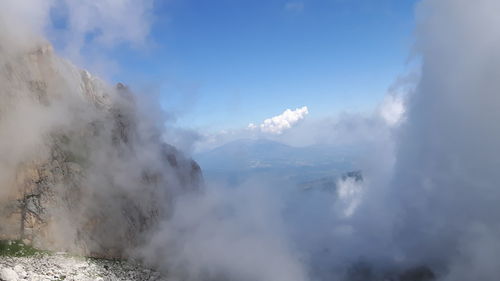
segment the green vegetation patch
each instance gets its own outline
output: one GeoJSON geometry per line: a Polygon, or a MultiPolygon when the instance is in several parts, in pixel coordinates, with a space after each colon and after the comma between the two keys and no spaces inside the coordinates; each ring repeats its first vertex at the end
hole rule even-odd
{"type": "Polygon", "coordinates": [[[0,240],[0,256],[7,256],[22,257],[31,256],[39,254],[46,254],[49,252],[40,250],[28,245],[26,245],[20,241],[16,240],[0,240]]]}

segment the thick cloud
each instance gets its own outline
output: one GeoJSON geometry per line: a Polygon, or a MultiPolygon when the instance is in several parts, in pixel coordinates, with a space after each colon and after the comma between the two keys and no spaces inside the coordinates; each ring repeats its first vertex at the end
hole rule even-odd
{"type": "Polygon", "coordinates": [[[395,175],[392,185],[391,197],[401,205],[400,215],[397,229],[399,238],[403,243],[409,259],[434,260],[441,261],[450,272],[449,280],[497,280],[500,273],[499,267],[490,264],[493,257],[488,249],[495,248],[500,242],[498,218],[500,193],[497,171],[500,163],[500,127],[496,124],[500,117],[500,81],[498,77],[500,73],[500,19],[496,13],[500,8],[500,2],[493,0],[467,1],[462,0],[426,0],[418,5],[417,50],[422,56],[421,78],[415,93],[408,102],[407,122],[402,129],[398,147],[395,175]]]}
{"type": "Polygon", "coordinates": [[[260,129],[262,132],[274,134],[280,134],[284,131],[293,127],[297,123],[301,120],[305,118],[305,117],[309,112],[307,106],[303,106],[294,110],[288,109],[281,114],[264,120],[263,123],[258,126],[252,123],[247,127],[250,129],[260,129]]]}

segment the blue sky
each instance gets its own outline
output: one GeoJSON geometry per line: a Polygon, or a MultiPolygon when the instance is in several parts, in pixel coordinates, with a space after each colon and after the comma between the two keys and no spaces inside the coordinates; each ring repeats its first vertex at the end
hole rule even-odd
{"type": "Polygon", "coordinates": [[[111,80],[124,81],[137,87],[146,87],[160,94],[162,106],[175,113],[179,126],[208,130],[217,130],[244,127],[250,122],[259,123],[264,119],[279,114],[285,109],[309,106],[309,119],[334,115],[342,110],[355,111],[367,110],[375,106],[398,75],[404,74],[408,67],[406,63],[412,43],[414,0],[314,0],[292,1],[264,0],[159,0],[155,2],[153,24],[147,47],[134,48],[124,45],[115,49],[110,56],[121,66],[111,80]]]}

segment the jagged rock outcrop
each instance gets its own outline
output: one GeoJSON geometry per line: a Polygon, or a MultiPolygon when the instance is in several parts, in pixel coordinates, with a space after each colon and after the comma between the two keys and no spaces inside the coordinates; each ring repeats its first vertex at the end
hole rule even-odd
{"type": "Polygon", "coordinates": [[[128,250],[140,245],[154,229],[160,220],[168,219],[170,209],[175,196],[199,189],[202,181],[202,174],[199,166],[162,140],[161,131],[161,122],[143,112],[136,97],[122,84],[112,87],[83,70],[78,69],[66,61],[57,57],[50,46],[38,47],[30,54],[20,53],[15,56],[0,53],[0,239],[21,239],[38,247],[70,251],[88,255],[114,257],[126,255],[128,250]]]}

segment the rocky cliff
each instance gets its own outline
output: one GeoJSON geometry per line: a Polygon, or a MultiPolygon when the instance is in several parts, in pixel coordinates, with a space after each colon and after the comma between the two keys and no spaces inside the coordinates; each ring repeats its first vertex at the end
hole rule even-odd
{"type": "Polygon", "coordinates": [[[167,219],[175,197],[183,193],[199,189],[202,181],[201,170],[195,162],[185,157],[173,147],[165,143],[161,135],[162,123],[141,107],[141,100],[120,83],[113,87],[55,55],[50,45],[43,45],[26,52],[5,52],[0,47],[0,239],[20,239],[41,248],[74,252],[85,255],[115,257],[127,255],[128,251],[141,244],[154,229],[158,221],[167,219]]]}

